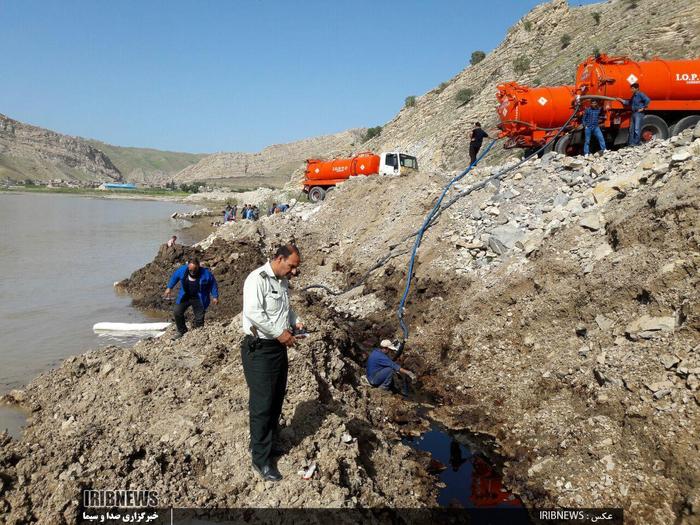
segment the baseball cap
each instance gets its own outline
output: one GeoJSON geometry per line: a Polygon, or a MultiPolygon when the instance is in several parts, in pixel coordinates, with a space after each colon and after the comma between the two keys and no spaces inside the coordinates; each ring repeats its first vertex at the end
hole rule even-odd
{"type": "Polygon", "coordinates": [[[397,347],[393,344],[391,340],[387,339],[385,339],[381,341],[380,346],[392,350],[396,351],[397,347]]]}

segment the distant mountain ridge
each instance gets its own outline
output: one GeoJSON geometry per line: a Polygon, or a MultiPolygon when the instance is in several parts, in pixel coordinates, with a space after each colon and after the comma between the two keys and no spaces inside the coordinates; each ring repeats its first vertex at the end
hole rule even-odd
{"type": "Polygon", "coordinates": [[[126,147],[116,146],[91,139],[70,136],[21,122],[0,114],[0,181],[22,181],[27,180],[48,182],[54,180],[85,183],[124,181],[153,185],[192,183],[198,183],[241,188],[254,188],[260,186],[282,187],[289,179],[291,174],[309,157],[326,156],[359,146],[367,129],[360,128],[283,144],[269,146],[258,152],[250,153],[241,152],[229,153],[199,154],[165,151],[148,148],[126,147]]]}
{"type": "Polygon", "coordinates": [[[18,181],[27,179],[47,181],[57,179],[76,181],[122,181],[123,177],[121,172],[104,153],[80,138],[68,136],[45,129],[20,122],[0,114],[0,181],[5,180],[18,181]]]}
{"type": "Polygon", "coordinates": [[[106,154],[122,174],[125,179],[131,182],[150,184],[158,183],[164,180],[168,180],[187,167],[197,163],[209,154],[198,154],[167,151],[150,148],[128,147],[117,146],[91,139],[83,139],[88,143],[106,154]]]}

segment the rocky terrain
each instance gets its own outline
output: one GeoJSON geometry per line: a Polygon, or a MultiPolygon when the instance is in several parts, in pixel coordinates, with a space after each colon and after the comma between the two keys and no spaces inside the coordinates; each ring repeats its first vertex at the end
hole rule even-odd
{"type": "MultiPolygon", "coordinates": [[[[361,386],[361,366],[368,350],[379,338],[400,336],[395,311],[406,279],[407,253],[414,233],[447,178],[425,172],[405,177],[358,178],[345,183],[320,205],[300,203],[287,213],[223,226],[199,246],[204,252],[237,254],[243,244],[264,258],[277,243],[294,238],[303,253],[302,277],[294,285],[294,303],[315,334],[293,352],[290,391],[285,407],[283,439],[287,452],[279,466],[290,481],[266,487],[247,470],[245,393],[237,347],[240,336],[232,311],[179,341],[149,340],[131,349],[110,348],[73,358],[5,398],[33,410],[29,426],[20,442],[4,438],[0,456],[4,486],[1,503],[13,524],[59,516],[70,524],[78,487],[143,486],[144,480],[161,492],[167,505],[248,506],[432,506],[438,489],[431,480],[424,457],[400,444],[399,435],[427,426],[429,417],[456,431],[491,436],[509,486],[531,507],[624,507],[628,524],[699,523],[700,452],[697,447],[700,422],[700,306],[698,268],[700,261],[700,126],[670,140],[584,158],[568,158],[552,153],[506,172],[511,164],[481,168],[447,195],[466,194],[444,210],[422,241],[406,316],[411,331],[402,364],[419,372],[417,390],[427,402],[402,403],[361,386]],[[311,484],[295,476],[313,461],[319,470],[311,484]],[[488,179],[489,185],[467,194],[471,185],[488,179]]],[[[162,274],[142,269],[136,287],[162,287],[162,274]]],[[[245,274],[221,287],[230,298],[245,274]]]]}
{"type": "Polygon", "coordinates": [[[119,181],[123,179],[121,172],[104,153],[83,140],[19,122],[0,114],[0,180],[21,181],[27,179],[49,181],[53,179],[60,179],[68,181],[119,181]]]}
{"type": "MultiPolygon", "coordinates": [[[[406,107],[384,126],[381,134],[366,144],[367,149],[378,151],[397,147],[418,157],[421,168],[429,170],[449,170],[468,165],[469,131],[475,121],[480,121],[487,130],[494,130],[497,123],[495,95],[497,85],[507,81],[516,81],[528,85],[562,85],[573,81],[577,64],[597,51],[613,55],[626,55],[639,60],[660,56],[667,59],[700,57],[700,10],[695,2],[652,0],[615,0],[578,7],[570,6],[566,0],[553,0],[538,6],[511,28],[500,45],[486,55],[482,61],[466,68],[454,77],[427,93],[417,96],[413,107],[406,107]],[[455,97],[462,89],[472,90],[472,100],[463,106],[455,97]],[[516,72],[516,60],[527,66],[516,72]],[[562,40],[566,36],[571,42],[564,47],[562,40]]],[[[500,148],[494,159],[504,159],[506,152],[500,148]]],[[[465,61],[475,49],[465,51],[465,61]]]]}
{"type": "MultiPolygon", "coordinates": [[[[222,310],[211,309],[208,324],[173,343],[166,338],[143,341],[131,349],[107,348],[71,358],[3,399],[31,410],[28,427],[20,440],[0,436],[0,512],[8,523],[74,523],[80,488],[154,488],[165,506],[255,507],[432,507],[439,489],[429,471],[429,458],[403,445],[400,439],[438,422],[449,429],[490,438],[494,462],[502,464],[506,485],[530,507],[623,507],[626,523],[641,525],[700,524],[700,126],[667,140],[586,157],[564,157],[552,152],[519,166],[512,159],[480,166],[452,187],[438,220],[427,230],[418,254],[405,315],[410,331],[402,363],[419,374],[413,397],[404,403],[361,385],[362,367],[369,349],[382,338],[401,336],[395,313],[406,282],[409,254],[416,232],[466,152],[466,128],[477,117],[488,124],[495,84],[511,76],[511,59],[528,52],[532,68],[519,79],[561,82],[594,42],[605,52],[686,56],[698,53],[697,11],[691,2],[617,1],[575,8],[559,0],[540,6],[513,28],[500,48],[441,88],[418,98],[416,107],[404,109],[371,144],[371,150],[397,144],[419,155],[423,171],[408,176],[354,178],[342,184],[319,205],[299,202],[285,214],[226,224],[193,249],[166,250],[123,283],[140,307],[168,309],[159,299],[166,276],[195,249],[221,282],[222,310]],[[283,414],[281,484],[266,484],[251,476],[247,448],[246,391],[238,351],[241,284],[248,270],[269,256],[277,243],[296,241],[303,257],[300,278],[293,283],[293,304],[314,333],[291,352],[289,391],[283,414]],[[474,101],[456,110],[453,96],[460,87],[478,85],[474,101]],[[552,53],[563,33],[573,36],[566,53],[552,53]],[[639,12],[653,13],[654,26],[639,31],[639,12]],[[302,480],[299,472],[313,464],[317,468],[312,480],[302,480]],[[601,12],[600,27],[594,24],[593,12],[601,12]]],[[[265,189],[254,194],[275,198],[275,192],[265,189]]]]}

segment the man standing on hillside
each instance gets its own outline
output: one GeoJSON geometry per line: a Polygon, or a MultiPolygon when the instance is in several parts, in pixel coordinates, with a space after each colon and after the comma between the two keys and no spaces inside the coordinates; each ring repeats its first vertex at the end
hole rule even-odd
{"type": "Polygon", "coordinates": [[[599,125],[599,121],[601,110],[598,100],[593,100],[590,107],[585,110],[582,119],[582,123],[584,127],[584,146],[583,151],[585,156],[589,155],[591,135],[593,134],[598,141],[601,153],[606,150],[605,140],[599,125]]]}
{"type": "Polygon", "coordinates": [[[242,328],[245,335],[241,345],[241,355],[245,377],[249,390],[249,412],[250,444],[253,468],[265,481],[279,481],[283,477],[271,462],[273,454],[273,438],[277,430],[287,385],[288,364],[287,349],[296,343],[295,330],[303,330],[303,324],[290,306],[288,293],[289,279],[297,275],[301,260],[298,248],[292,243],[278,247],[272,260],[251,272],[245,280],[243,296],[242,328]]]}
{"type": "Polygon", "coordinates": [[[650,98],[639,89],[639,84],[635,82],[636,83],[631,84],[632,96],[629,101],[629,105],[631,110],[631,118],[629,132],[628,144],[631,146],[639,145],[641,141],[641,133],[642,123],[644,116],[644,111],[648,106],[650,102],[650,98]]]}
{"type": "Polygon", "coordinates": [[[480,122],[476,122],[474,127],[471,133],[470,145],[469,147],[470,165],[473,165],[475,162],[479,151],[482,145],[484,138],[488,138],[488,134],[481,128],[480,122]]]}
{"type": "Polygon", "coordinates": [[[173,313],[178,333],[172,339],[179,339],[188,331],[185,320],[185,312],[191,305],[194,315],[193,328],[204,326],[205,313],[210,301],[210,294],[213,298],[212,302],[218,305],[218,286],[215,278],[209,269],[201,267],[199,260],[192,257],[189,262],[179,268],[172,274],[165,291],[165,297],[169,298],[174,287],[179,282],[180,288],[173,313]]]}

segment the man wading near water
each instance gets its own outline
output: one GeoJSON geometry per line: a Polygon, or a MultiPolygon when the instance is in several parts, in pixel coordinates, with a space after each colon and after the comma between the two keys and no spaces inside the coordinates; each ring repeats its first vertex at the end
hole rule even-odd
{"type": "Polygon", "coordinates": [[[209,269],[201,267],[198,258],[193,258],[186,264],[177,269],[172,275],[167,285],[164,295],[168,299],[174,287],[179,281],[180,289],[173,311],[177,332],[173,339],[180,339],[187,331],[185,316],[186,309],[191,306],[194,314],[193,328],[204,326],[205,313],[210,301],[210,294],[213,298],[212,302],[218,305],[218,287],[215,277],[209,269]]]}
{"type": "Polygon", "coordinates": [[[303,324],[290,306],[288,293],[289,279],[299,274],[298,267],[301,261],[298,248],[291,243],[278,248],[273,259],[250,273],[244,282],[242,324],[245,336],[241,345],[241,354],[245,377],[249,390],[249,410],[250,444],[253,468],[266,481],[279,481],[283,477],[271,462],[272,456],[277,455],[273,450],[273,438],[277,431],[287,385],[288,365],[287,349],[296,343],[295,330],[303,331],[303,324]]]}

